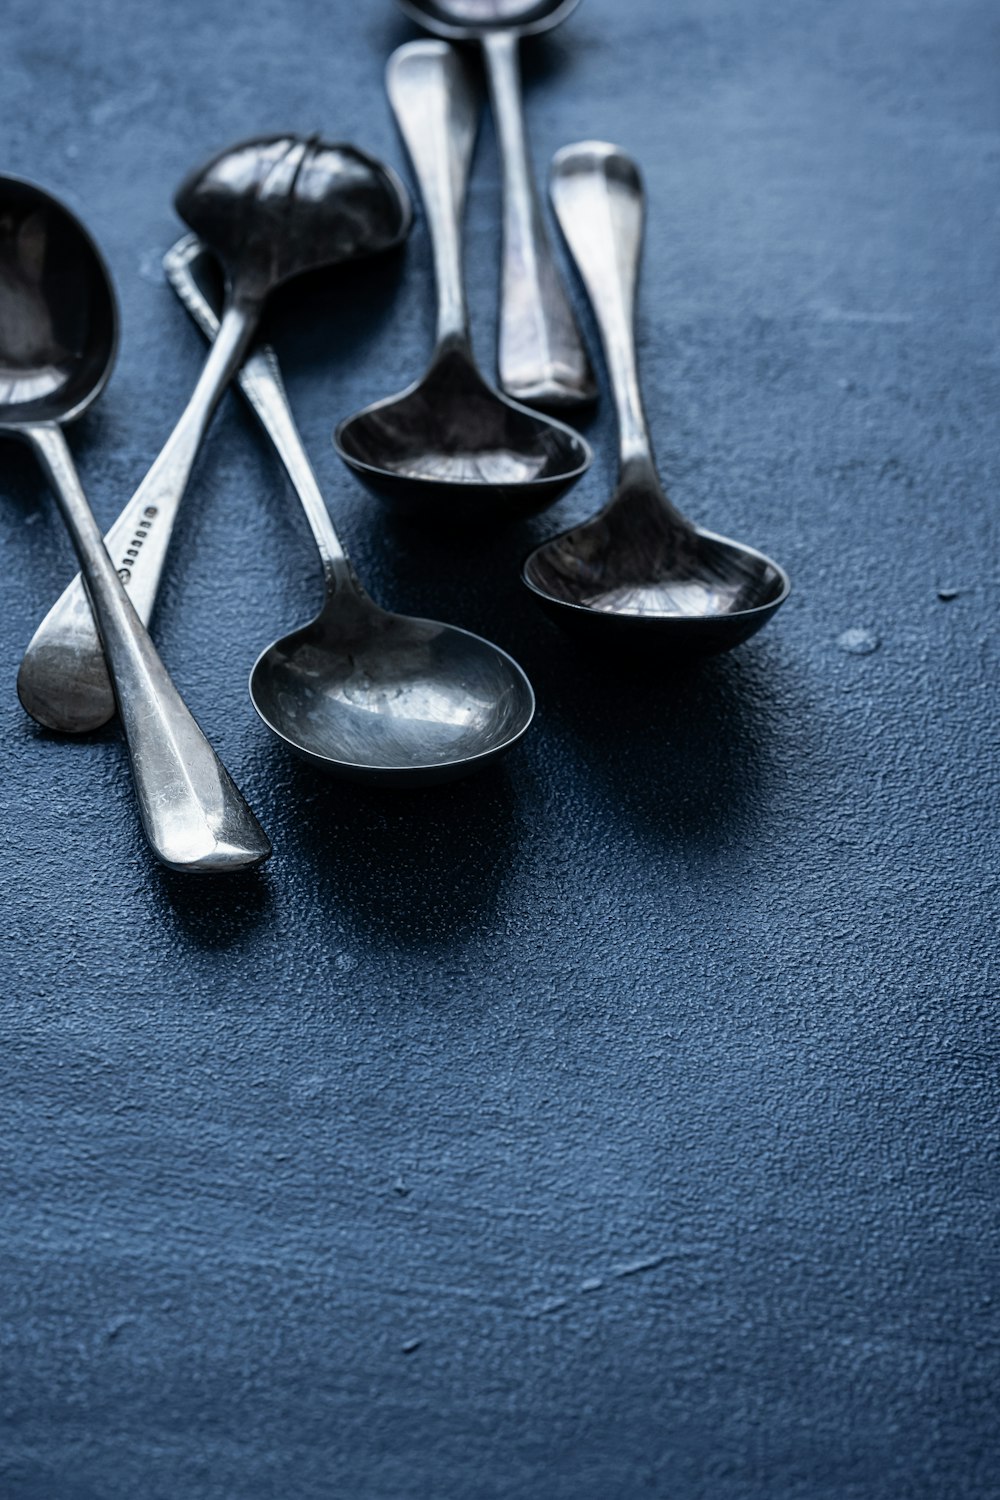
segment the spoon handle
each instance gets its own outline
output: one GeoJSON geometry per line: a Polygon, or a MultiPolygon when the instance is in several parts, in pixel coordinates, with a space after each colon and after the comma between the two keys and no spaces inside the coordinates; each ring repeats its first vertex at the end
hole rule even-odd
{"type": "Polygon", "coordinates": [[[462,221],[469,174],[479,124],[480,98],[470,71],[458,51],[444,42],[428,40],[410,43],[396,50],[390,58],[386,69],[386,87],[396,121],[407,148],[422,197],[433,247],[438,301],[437,352],[469,345],[469,323],[462,268],[462,221]]]}
{"type": "Polygon", "coordinates": [[[130,758],[142,824],[155,856],[170,869],[198,873],[234,872],[261,863],[272,852],[269,840],[176,690],[118,576],[82,489],[65,437],[59,427],[44,425],[25,429],[50,479],[80,562],[110,668],[130,758]]]}
{"type": "Polygon", "coordinates": [[[559,409],[572,408],[594,399],[596,388],[583,340],[548,237],[529,152],[524,113],[519,60],[519,38],[515,30],[489,31],[482,37],[503,177],[503,246],[498,361],[501,386],[510,396],[527,404],[559,409]]]}
{"type": "MultiPolygon", "coordinates": [[[[258,344],[239,369],[237,379],[242,392],[277,451],[305,513],[322,562],[325,578],[330,586],[342,580],[348,562],[324,502],[319,485],[293,417],[274,350],[267,344],[258,344]]],[[[207,252],[195,234],[181,238],[164,256],[164,270],[169,282],[192,319],[211,342],[219,335],[220,318],[197,282],[193,266],[207,252]]]]}
{"type": "Polygon", "coordinates": [[[558,221],[589,297],[600,332],[618,416],[623,467],[641,461],[653,466],[651,441],[642,403],[634,331],[634,314],[644,226],[644,192],[635,162],[613,146],[593,141],[563,148],[554,159],[551,178],[551,195],[558,221]]]}
{"type": "MultiPolygon", "coordinates": [[[[251,341],[257,322],[256,309],[237,304],[227,311],[220,336],[211,351],[186,409],[136,493],[104,539],[139,618],[147,625],[151,617],[175,520],[202,440],[220,398],[251,341]]],[[[100,641],[80,575],[76,576],[36,630],[22,661],[18,677],[18,691],[25,709],[44,726],[67,734],[95,730],[114,716],[115,701],[100,641]]]]}

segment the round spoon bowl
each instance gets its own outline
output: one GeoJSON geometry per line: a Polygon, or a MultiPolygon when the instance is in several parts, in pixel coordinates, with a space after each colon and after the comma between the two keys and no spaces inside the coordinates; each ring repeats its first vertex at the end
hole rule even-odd
{"type": "Polygon", "coordinates": [[[174,197],[177,212],[221,262],[231,280],[238,283],[241,294],[260,298],[296,275],[393,249],[406,238],[412,223],[412,206],[404,185],[394,170],[354,146],[289,135],[253,139],[227,149],[187,178],[174,197]]]}
{"type": "Polygon", "coordinates": [[[523,35],[538,34],[559,25],[579,5],[579,0],[400,0],[401,8],[421,25],[438,36],[451,40],[480,37],[490,30],[514,30],[523,35]]]}
{"type": "Polygon", "coordinates": [[[56,200],[32,183],[7,176],[0,178],[0,416],[0,426],[24,426],[74,420],[96,399],[109,379],[117,353],[119,320],[116,301],[107,264],[83,225],[56,200]]]}
{"type": "Polygon", "coordinates": [[[435,361],[425,377],[401,395],[376,403],[338,426],[333,441],[341,458],[375,494],[401,513],[426,513],[470,523],[531,515],[549,506],[587,470],[593,457],[588,443],[570,428],[505,398],[484,381],[472,362],[461,351],[451,351],[435,361]]]}
{"type": "Polygon", "coordinates": [[[611,545],[601,518],[543,544],[530,555],[523,568],[523,581],[560,624],[578,631],[628,639],[630,644],[670,645],[679,655],[706,656],[732,649],[762,628],[786,599],[790,588],[788,577],[777,564],[760,552],[695,527],[632,539],[634,546],[611,545]]]}
{"type": "Polygon", "coordinates": [[[295,752],[316,767],[342,778],[382,787],[410,788],[455,780],[480,769],[510,749],[528,730],[535,712],[534,692],[521,668],[499,648],[459,628],[388,613],[367,602],[352,628],[337,605],[310,625],[279,640],[260,656],[250,676],[250,693],[255,709],[269,728],[295,752]]]}

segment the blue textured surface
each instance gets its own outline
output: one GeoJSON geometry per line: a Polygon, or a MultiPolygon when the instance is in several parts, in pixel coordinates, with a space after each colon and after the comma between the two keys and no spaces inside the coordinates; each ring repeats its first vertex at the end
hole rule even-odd
{"type": "MultiPolygon", "coordinates": [[[[672,493],[694,518],[768,550],[792,572],[796,594],[763,637],[698,674],[644,677],[587,664],[520,592],[516,566],[533,541],[598,505],[614,472],[607,402],[591,429],[600,457],[588,479],[547,518],[478,545],[389,524],[336,463],[332,423],[418,372],[430,339],[429,252],[421,223],[401,265],[324,280],[283,300],[278,342],[299,421],[359,569],[386,604],[443,616],[492,636],[522,659],[540,694],[539,727],[501,772],[448,791],[384,801],[324,782],[286,758],[251,714],[244,679],[258,648],[311,613],[319,584],[305,529],[249,416],[229,397],[201,461],[173,554],[155,633],[178,682],[275,840],[273,864],[245,885],[188,884],[153,867],[143,845],[116,732],[68,745],[33,728],[13,694],[20,650],[71,569],[69,549],[27,450],[2,447],[0,709],[4,909],[0,1493],[4,1500],[633,1500],[985,1500],[1000,1495],[995,912],[998,299],[998,15],[989,0],[588,0],[562,34],[532,53],[528,98],[538,163],[576,138],[616,139],[644,164],[652,207],[639,321],[649,406],[672,493]]],[[[107,251],[124,301],[124,350],[109,392],[72,438],[96,511],[110,523],[165,437],[203,358],[202,341],[159,277],[159,257],[179,231],[169,200],[186,169],[232,139],[289,126],[346,138],[403,163],[380,86],[384,57],[412,32],[383,2],[13,3],[5,9],[3,169],[35,177],[77,207],[107,251]]],[[[497,270],[497,168],[487,125],[471,194],[468,240],[477,342],[491,355],[497,270]]]]}

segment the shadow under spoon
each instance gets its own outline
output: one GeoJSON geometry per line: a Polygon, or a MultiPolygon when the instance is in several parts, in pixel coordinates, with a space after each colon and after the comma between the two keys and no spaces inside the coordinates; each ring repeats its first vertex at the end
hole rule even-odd
{"type": "Polygon", "coordinates": [[[514,399],[547,409],[565,410],[592,402],[597,392],[583,339],[550,243],[529,150],[522,94],[519,55],[521,39],[555,28],[575,10],[580,0],[399,0],[404,11],[426,29],[447,40],[467,40],[480,44],[484,55],[503,178],[503,246],[498,348],[500,386],[514,399]]]}
{"type": "Polygon", "coordinates": [[[123,587],[84,494],[61,425],[78,417],[99,396],[111,373],[119,340],[117,304],[106,265],[86,230],[60,202],[32,183],[0,177],[0,363],[4,376],[0,401],[0,430],[32,445],[51,483],[80,562],[110,669],[130,758],[141,820],[153,853],[165,866],[190,873],[216,873],[242,871],[267,859],[272,849],[267,837],[174,687],[123,587]]]}
{"type": "MultiPolygon", "coordinates": [[[[240,387],[277,451],[303,507],[320,556],[325,588],[323,608],[310,624],[279,639],[260,656],[250,676],[250,696],[261,719],[286,745],[317,767],[338,776],[382,787],[412,787],[454,780],[483,767],[511,748],[526,732],[534,718],[534,696],[529,681],[515,661],[494,645],[462,629],[384,611],[365,592],[339,542],[293,419],[273,351],[262,345],[247,359],[238,375],[240,387]]],[[[209,339],[218,332],[219,318],[198,278],[199,262],[206,258],[204,248],[193,235],[177,243],[164,259],[167,277],[186,308],[209,339]]]]}
{"type": "Polygon", "coordinates": [[[621,471],[614,497],[596,517],[548,541],[533,552],[524,565],[523,580],[560,624],[612,641],[655,645],[677,657],[710,655],[732,648],[759,630],[787,598],[790,585],[785,572],[761,552],[693,525],[667,498],[657,472],[640,392],[633,323],[644,218],[644,194],[637,166],[627,155],[609,144],[588,142],[561,150],[554,160],[551,189],[557,216],[593,306],[604,349],[619,422],[621,471]]]}
{"type": "MultiPolygon", "coordinates": [[[[148,474],[105,540],[140,618],[149,624],[172,532],[197,454],[218,402],[250,346],[270,292],[300,273],[382,252],[402,242],[413,218],[408,197],[395,173],[355,147],[284,135],[257,139],[229,148],[185,180],[174,200],[179,215],[217,255],[226,277],[226,300],[220,330],[189,403],[148,474]]],[[[21,665],[17,688],[27,712],[47,727],[72,734],[95,729],[113,717],[114,702],[97,634],[79,578],[65,590],[35,633],[21,665]]]]}
{"type": "Polygon", "coordinates": [[[403,513],[436,515],[468,525],[529,515],[551,505],[591,464],[588,443],[570,428],[505,398],[482,377],[472,355],[461,259],[461,226],[466,190],[480,112],[480,98],[463,57],[446,43],[429,41],[405,45],[390,57],[386,74],[388,95],[420,186],[433,247],[438,301],[437,343],[426,375],[400,395],[377,402],[339,425],[333,440],[340,456],[375,494],[403,513]]]}

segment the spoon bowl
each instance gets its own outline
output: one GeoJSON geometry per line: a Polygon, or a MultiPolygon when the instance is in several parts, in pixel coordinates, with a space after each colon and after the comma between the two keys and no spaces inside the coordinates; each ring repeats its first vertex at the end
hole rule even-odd
{"type": "Polygon", "coordinates": [[[497,29],[511,29],[523,36],[538,34],[556,27],[576,9],[581,0],[398,0],[403,10],[429,31],[447,40],[478,39],[497,29]]]}
{"type": "Polygon", "coordinates": [[[300,756],[327,772],[370,785],[408,787],[446,782],[470,774],[506,752],[527,732],[534,715],[534,694],[521,668],[499,648],[462,629],[384,611],[358,591],[346,609],[343,590],[313,623],[275,642],[260,656],[251,673],[250,692],[255,709],[271,730],[300,756]]]}
{"type": "Polygon", "coordinates": [[[0,427],[16,428],[37,423],[66,422],[76,419],[100,394],[111,375],[118,347],[118,310],[110,276],[102,255],[83,225],[56,200],[27,181],[5,176],[0,214],[0,327],[4,330],[0,351],[0,427]]]}
{"type": "Polygon", "coordinates": [[[398,175],[387,165],[351,145],[289,135],[253,139],[225,150],[185,179],[175,196],[176,211],[224,266],[228,282],[258,302],[293,276],[392,249],[404,240],[413,221],[410,200],[398,175]]]}
{"type": "Polygon", "coordinates": [[[572,429],[503,397],[484,380],[466,351],[454,347],[437,356],[424,378],[400,395],[376,403],[338,426],[334,443],[342,459],[376,494],[401,513],[431,513],[449,519],[488,521],[532,514],[548,506],[586,471],[592,459],[588,444],[572,429]]]}
{"type": "Polygon", "coordinates": [[[613,504],[604,514],[541,545],[526,559],[522,579],[556,621],[571,630],[662,646],[665,636],[676,649],[691,656],[709,656],[741,644],[765,625],[787,597],[790,585],[784,570],[757,550],[690,525],[665,530],[662,524],[637,525],[634,520],[647,509],[638,505],[615,509],[613,504]]]}

